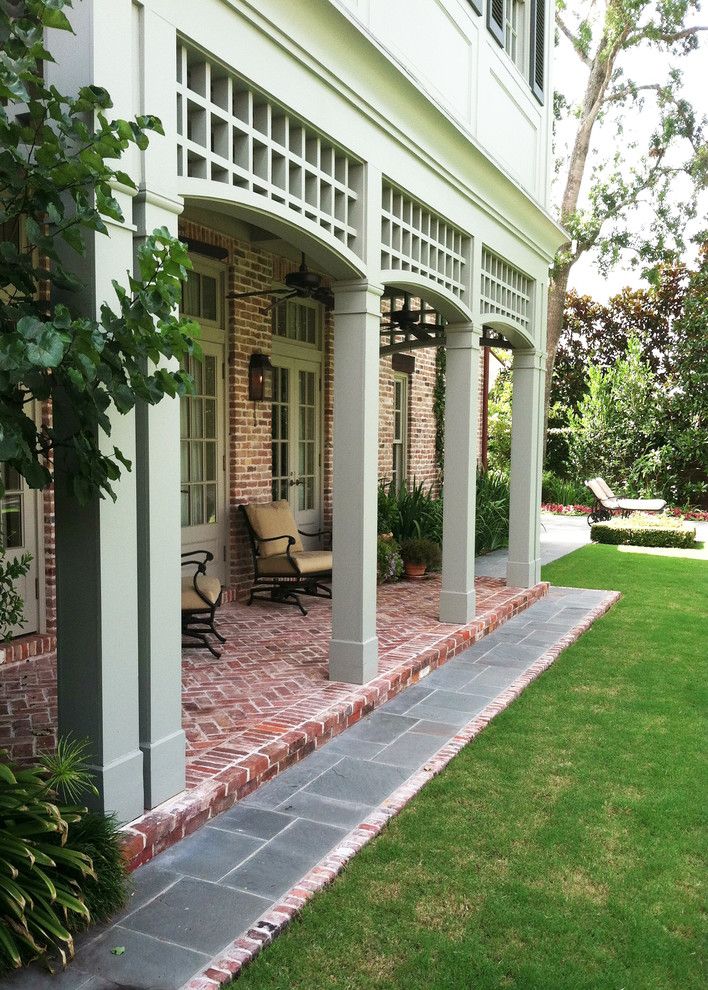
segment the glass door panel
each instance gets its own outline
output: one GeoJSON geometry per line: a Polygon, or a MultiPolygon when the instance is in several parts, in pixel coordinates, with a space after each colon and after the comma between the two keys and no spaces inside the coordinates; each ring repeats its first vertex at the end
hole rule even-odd
{"type": "Polygon", "coordinates": [[[0,541],[5,548],[8,558],[13,559],[27,553],[33,557],[28,574],[16,580],[16,589],[23,602],[23,622],[16,625],[12,630],[12,636],[25,635],[37,631],[39,627],[39,616],[37,576],[37,549],[36,493],[30,490],[23,479],[15,469],[4,463],[0,467],[6,495],[0,499],[0,541]]]}
{"type": "Polygon", "coordinates": [[[288,499],[300,527],[313,532],[320,528],[321,486],[321,426],[320,390],[321,368],[319,363],[274,357],[274,391],[272,423],[272,499],[288,499]]]}

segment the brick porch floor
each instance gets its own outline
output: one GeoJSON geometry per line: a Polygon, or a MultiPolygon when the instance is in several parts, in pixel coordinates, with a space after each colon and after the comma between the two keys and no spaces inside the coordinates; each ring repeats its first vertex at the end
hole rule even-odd
{"type": "MultiPolygon", "coordinates": [[[[228,641],[218,662],[207,651],[183,651],[183,723],[188,740],[187,791],[137,820],[126,832],[128,857],[136,866],[233,803],[417,679],[422,671],[439,665],[547,592],[545,583],[527,591],[507,587],[501,579],[477,578],[477,617],[463,628],[437,621],[440,581],[437,577],[421,582],[404,582],[379,588],[377,621],[380,649],[379,676],[361,688],[327,680],[327,652],[331,629],[330,602],[311,599],[307,618],[291,607],[255,604],[249,608],[239,603],[226,604],[219,613],[219,628],[228,641]]],[[[54,656],[48,655],[0,668],[0,745],[17,758],[26,759],[55,744],[56,684],[54,656]]]]}

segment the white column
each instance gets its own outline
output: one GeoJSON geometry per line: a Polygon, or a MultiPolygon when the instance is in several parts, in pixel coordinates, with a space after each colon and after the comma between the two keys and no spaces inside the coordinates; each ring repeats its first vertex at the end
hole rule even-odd
{"type": "MultiPolygon", "coordinates": [[[[117,500],[93,498],[82,506],[68,493],[67,474],[72,468],[71,461],[57,453],[56,515],[58,645],[58,722],[60,735],[88,741],[90,764],[100,796],[93,803],[126,822],[143,813],[142,753],[139,747],[138,687],[136,490],[134,473],[124,472],[114,487],[117,500]]],[[[90,1],[76,6],[70,15],[75,34],[49,31],[49,46],[57,61],[46,64],[48,79],[64,92],[77,93],[79,86],[95,83],[106,87],[114,98],[116,116],[130,116],[130,89],[124,85],[131,68],[130,33],[130,5],[102,6],[98,13],[90,1]]],[[[115,192],[127,222],[121,224],[106,220],[110,235],[86,236],[86,254],[82,259],[72,253],[67,262],[83,280],[84,292],[70,296],[74,308],[96,316],[104,299],[116,306],[112,277],[125,282],[125,273],[132,268],[133,235],[130,196],[120,189],[115,192]]],[[[128,460],[135,461],[135,417],[110,411],[112,436],[100,435],[101,448],[110,453],[116,444],[128,460]]],[[[58,401],[55,406],[54,426],[58,436],[73,429],[72,410],[58,401]]]]}
{"type": "MultiPolygon", "coordinates": [[[[180,507],[180,399],[165,398],[158,405],[139,404],[136,411],[138,530],[138,598],[140,745],[144,758],[145,808],[152,808],[185,788],[185,736],[182,726],[181,688],[180,575],[181,530],[180,507]]],[[[177,196],[176,148],[176,111],[173,87],[168,83],[175,78],[176,37],[174,28],[150,10],[134,8],[139,52],[145,53],[139,113],[155,113],[162,121],[166,136],[151,135],[149,146],[142,159],[138,194],[135,200],[136,250],[156,227],[167,227],[175,236],[182,205],[177,196]]]]}
{"type": "Polygon", "coordinates": [[[376,634],[376,573],[380,315],[380,298],[384,288],[362,281],[335,283],[334,354],[333,501],[333,575],[332,636],[329,666],[329,679],[363,684],[376,675],[378,667],[378,642],[376,634]]]}
{"type": "Polygon", "coordinates": [[[545,355],[532,349],[514,350],[513,362],[511,481],[509,550],[507,570],[507,584],[516,587],[531,587],[540,581],[540,519],[543,411],[545,355]]]}
{"type": "Polygon", "coordinates": [[[475,515],[478,420],[479,331],[470,323],[450,324],[446,330],[446,380],[445,403],[443,545],[442,588],[440,598],[440,621],[462,624],[469,622],[475,614],[474,562],[475,552],[475,515]]]}

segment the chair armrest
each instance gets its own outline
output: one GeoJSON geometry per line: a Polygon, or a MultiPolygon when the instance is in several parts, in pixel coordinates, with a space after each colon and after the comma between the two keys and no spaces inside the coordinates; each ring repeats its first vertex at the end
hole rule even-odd
{"type": "Polygon", "coordinates": [[[287,535],[276,536],[268,538],[262,538],[254,534],[254,540],[259,543],[271,542],[281,540],[288,540],[288,549],[295,544],[295,540],[293,536],[287,535]]]}
{"type": "Polygon", "coordinates": [[[324,531],[309,532],[303,531],[298,529],[298,533],[303,536],[309,537],[326,536],[332,536],[331,531],[324,531]]]}

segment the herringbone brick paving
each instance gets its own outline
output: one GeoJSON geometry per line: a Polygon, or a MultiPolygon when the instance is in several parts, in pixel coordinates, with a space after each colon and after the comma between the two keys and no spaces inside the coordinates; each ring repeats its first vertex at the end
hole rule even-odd
{"type": "MultiPolygon", "coordinates": [[[[195,786],[240,755],[244,755],[351,695],[351,686],[327,680],[327,653],[331,630],[331,605],[326,600],[309,600],[309,616],[303,617],[295,608],[268,604],[229,603],[220,610],[218,622],[228,641],[218,662],[205,651],[188,650],[183,652],[183,723],[188,739],[188,786],[195,786]]],[[[56,707],[56,669],[54,653],[0,667],[0,747],[8,749],[13,758],[27,759],[55,745],[56,707]]],[[[380,673],[388,672],[447,636],[456,627],[440,623],[437,618],[440,580],[436,577],[422,582],[407,582],[379,587],[377,624],[380,646],[380,673]]],[[[478,616],[505,605],[517,592],[497,579],[477,578],[478,616]]]]}

